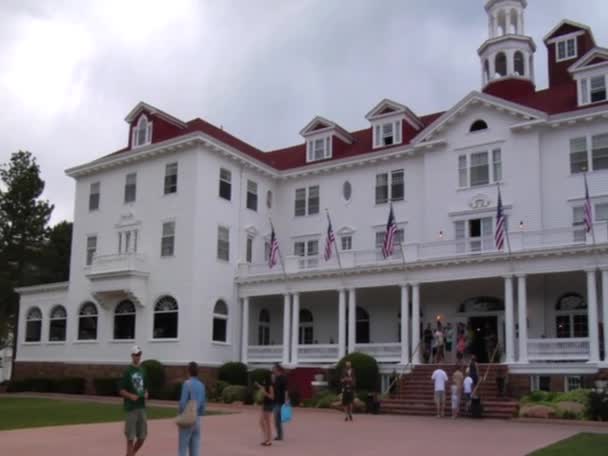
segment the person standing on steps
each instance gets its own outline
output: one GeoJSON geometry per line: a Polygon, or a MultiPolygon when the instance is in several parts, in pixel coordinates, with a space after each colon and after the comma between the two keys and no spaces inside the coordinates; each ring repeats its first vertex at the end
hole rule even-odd
{"type": "Polygon", "coordinates": [[[148,398],[148,393],[146,385],[147,381],[145,371],[140,365],[142,354],[142,350],[136,345],[131,348],[131,357],[132,363],[125,371],[121,380],[119,388],[119,394],[124,399],[123,404],[126,415],[125,423],[126,453],[127,456],[134,456],[142,446],[147,436],[147,420],[145,406],[145,402],[148,398]]]}
{"type": "Polygon", "coordinates": [[[469,374],[473,381],[473,386],[477,386],[479,378],[478,375],[478,367],[476,361],[476,356],[471,354],[471,358],[469,364],[468,371],[469,369],[469,374]]]}
{"type": "Polygon", "coordinates": [[[283,367],[277,362],[273,367],[274,384],[275,402],[273,411],[275,424],[276,435],[275,440],[279,441],[283,440],[283,433],[281,411],[283,405],[289,404],[289,400],[287,384],[287,379],[283,367]]]}
{"type": "Polygon", "coordinates": [[[448,377],[445,371],[441,368],[437,368],[433,373],[431,379],[434,383],[434,395],[437,413],[437,417],[441,417],[444,416],[445,402],[445,386],[448,381],[448,377]]]}
{"type": "Polygon", "coordinates": [[[353,420],[352,416],[354,396],[355,384],[355,373],[350,361],[346,361],[344,370],[341,377],[342,395],[342,403],[344,407],[345,417],[345,421],[353,420]]]}

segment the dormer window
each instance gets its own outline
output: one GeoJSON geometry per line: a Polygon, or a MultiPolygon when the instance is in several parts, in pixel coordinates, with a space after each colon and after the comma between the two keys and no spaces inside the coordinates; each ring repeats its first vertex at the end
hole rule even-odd
{"type": "Polygon", "coordinates": [[[323,138],[309,139],[307,142],[307,162],[311,162],[328,159],[332,158],[332,145],[331,136],[321,137],[323,138]]]}
{"type": "Polygon", "coordinates": [[[401,127],[402,123],[401,119],[396,121],[393,121],[376,124],[374,128],[374,148],[401,144],[402,140],[401,135],[401,127]]]}
{"type": "Polygon", "coordinates": [[[142,115],[139,120],[135,128],[133,128],[133,134],[132,141],[133,147],[138,147],[149,144],[151,143],[152,131],[152,122],[148,121],[147,117],[144,115],[142,115]]]}
{"type": "Polygon", "coordinates": [[[556,42],[556,61],[558,62],[572,59],[577,57],[576,37],[569,38],[556,42]]]}
{"type": "Polygon", "coordinates": [[[608,99],[607,86],[608,86],[606,73],[594,76],[579,79],[579,105],[585,105],[593,103],[606,101],[608,99]]]}

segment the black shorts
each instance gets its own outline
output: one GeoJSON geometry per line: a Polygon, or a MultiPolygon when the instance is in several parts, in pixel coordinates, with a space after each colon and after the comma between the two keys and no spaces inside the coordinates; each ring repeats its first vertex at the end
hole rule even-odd
{"type": "Polygon", "coordinates": [[[274,404],[272,403],[264,403],[262,407],[264,412],[273,412],[274,408],[274,404]]]}
{"type": "Polygon", "coordinates": [[[348,405],[352,404],[354,399],[354,395],[352,391],[347,391],[342,393],[342,404],[344,405],[348,405]]]}

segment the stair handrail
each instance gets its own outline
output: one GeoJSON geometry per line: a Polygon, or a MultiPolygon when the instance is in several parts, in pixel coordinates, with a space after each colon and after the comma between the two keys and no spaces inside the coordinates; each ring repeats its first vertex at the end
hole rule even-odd
{"type": "MultiPolygon", "coordinates": [[[[389,385],[386,390],[381,393],[381,399],[383,399],[389,394],[391,389],[397,381],[400,381],[404,374],[402,371],[397,377],[393,379],[389,385]]],[[[417,345],[408,360],[408,363],[405,370],[409,370],[407,369],[410,368],[413,363],[413,359],[415,354],[417,353],[422,342],[420,339],[417,345]]]]}
{"type": "Polygon", "coordinates": [[[499,345],[497,344],[490,358],[489,363],[489,364],[484,375],[477,384],[474,388],[471,394],[471,397],[476,397],[476,393],[478,389],[481,385],[483,383],[487,380],[488,375],[491,368],[494,363],[494,359],[496,355],[499,348],[499,345]]]}

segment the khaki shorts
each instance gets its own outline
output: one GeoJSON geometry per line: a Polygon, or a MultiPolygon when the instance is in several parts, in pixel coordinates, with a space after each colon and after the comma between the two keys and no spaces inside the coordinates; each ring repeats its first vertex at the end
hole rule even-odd
{"type": "Polygon", "coordinates": [[[145,409],[141,408],[127,412],[125,423],[125,434],[126,438],[130,441],[136,440],[144,440],[147,435],[147,418],[145,409]]]}
{"type": "Polygon", "coordinates": [[[435,402],[445,403],[445,391],[435,391],[434,394],[435,402]]]}

